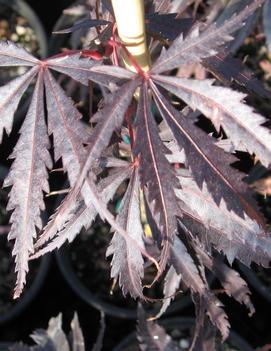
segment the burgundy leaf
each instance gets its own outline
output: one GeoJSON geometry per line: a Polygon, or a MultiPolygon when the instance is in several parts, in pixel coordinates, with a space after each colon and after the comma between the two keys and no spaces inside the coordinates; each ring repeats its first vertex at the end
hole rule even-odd
{"type": "Polygon", "coordinates": [[[53,134],[54,140],[54,149],[55,161],[58,161],[61,157],[65,172],[67,171],[70,184],[73,185],[77,178],[84,159],[86,154],[82,144],[87,142],[90,136],[87,132],[80,119],[82,116],[75,107],[71,99],[66,96],[62,88],[58,84],[48,70],[45,73],[45,79],[46,97],[48,117],[48,128],[49,134],[53,134]]]}
{"type": "Polygon", "coordinates": [[[233,39],[230,35],[242,26],[244,21],[260,6],[263,4],[264,0],[255,0],[253,3],[227,21],[225,21],[222,25],[218,26],[214,24],[211,25],[201,33],[197,24],[188,36],[184,39],[182,34],[176,39],[167,51],[163,50],[161,55],[152,67],[151,72],[157,74],[177,67],[183,64],[190,64],[199,62],[204,58],[215,55],[218,48],[224,43],[233,39]]]}
{"type": "Polygon", "coordinates": [[[211,321],[220,331],[223,339],[227,338],[229,331],[229,325],[226,314],[221,307],[222,305],[219,301],[211,292],[208,287],[204,282],[202,278],[199,273],[198,269],[194,262],[192,258],[188,253],[186,248],[182,241],[177,237],[176,237],[174,241],[174,245],[171,252],[171,263],[175,269],[178,274],[180,274],[185,285],[190,288],[192,293],[198,295],[200,299],[200,308],[204,308],[209,316],[211,321]]]}
{"type": "Polygon", "coordinates": [[[89,72],[89,79],[90,79],[95,82],[109,88],[113,86],[118,83],[123,83],[128,80],[134,79],[136,76],[136,74],[124,68],[116,66],[97,65],[97,66],[92,67],[89,72]]]}
{"type": "MultiPolygon", "coordinates": [[[[88,229],[96,218],[97,212],[93,205],[86,206],[84,201],[81,199],[76,202],[76,208],[70,211],[70,216],[61,221],[53,215],[47,226],[45,227],[43,232],[39,239],[35,245],[35,249],[38,249],[30,259],[34,259],[51,251],[62,246],[66,240],[71,243],[80,232],[82,228],[88,229]],[[51,240],[44,248],[40,248],[45,242],[51,240]]],[[[122,167],[121,169],[114,172],[103,180],[100,181],[98,185],[98,189],[101,193],[102,199],[107,203],[112,199],[117,189],[120,185],[129,175],[131,169],[122,167]]]]}
{"type": "Polygon", "coordinates": [[[53,34],[64,34],[71,33],[78,30],[85,29],[86,29],[99,26],[108,24],[110,22],[103,20],[91,19],[87,18],[89,19],[86,19],[79,21],[76,23],[71,27],[56,31],[53,32],[53,34]]]}
{"type": "Polygon", "coordinates": [[[254,153],[266,167],[271,163],[271,134],[269,130],[261,125],[267,120],[260,115],[254,112],[252,108],[243,103],[245,95],[227,88],[214,86],[212,80],[204,80],[204,81],[162,76],[154,76],[155,81],[160,85],[186,102],[191,108],[200,110],[206,117],[210,118],[217,130],[222,126],[226,133],[228,138],[232,141],[237,150],[246,151],[250,153],[254,153]]]}
{"type": "Polygon", "coordinates": [[[139,168],[141,185],[146,193],[150,208],[162,234],[162,240],[160,244],[162,247],[160,262],[161,272],[165,268],[176,231],[176,215],[179,211],[174,190],[174,188],[179,186],[173,169],[166,158],[165,154],[170,152],[164,145],[159,136],[159,132],[154,117],[151,112],[150,106],[151,102],[148,96],[147,84],[144,84],[141,90],[136,119],[136,137],[134,155],[139,158],[139,168]]]}
{"type": "Polygon", "coordinates": [[[38,70],[37,67],[33,67],[33,68],[23,75],[16,78],[0,88],[0,97],[1,95],[0,108],[1,115],[0,124],[0,143],[2,140],[4,129],[9,135],[12,129],[14,114],[17,109],[20,100],[21,100],[22,96],[37,73],[38,70]]]}
{"type": "Polygon", "coordinates": [[[32,66],[36,65],[40,63],[40,61],[30,54],[23,48],[18,46],[12,42],[8,41],[0,41],[0,66],[32,66]]]}
{"type": "Polygon", "coordinates": [[[111,95],[103,109],[97,112],[94,116],[98,122],[93,131],[89,140],[89,144],[87,150],[87,157],[75,185],[71,190],[69,196],[71,199],[75,197],[82,186],[91,167],[96,160],[100,157],[102,152],[108,144],[114,131],[120,129],[126,112],[130,104],[135,90],[140,83],[139,79],[134,79],[124,85],[111,95]]]}
{"type": "Polygon", "coordinates": [[[246,283],[240,276],[238,272],[230,268],[225,264],[218,258],[213,258],[208,255],[200,244],[201,243],[197,243],[196,250],[202,261],[205,266],[217,277],[228,295],[233,297],[237,301],[242,304],[243,303],[249,310],[251,315],[256,311],[251,301],[250,296],[251,293],[246,283]]]}
{"type": "Polygon", "coordinates": [[[254,77],[253,73],[247,68],[245,68],[241,60],[237,58],[233,58],[224,51],[220,51],[217,55],[207,58],[202,61],[203,66],[209,71],[217,78],[225,84],[229,86],[234,81],[247,90],[267,99],[271,99],[271,93],[265,89],[261,81],[254,77]]]}
{"type": "Polygon", "coordinates": [[[38,78],[30,107],[25,120],[20,131],[21,135],[13,151],[11,157],[16,159],[13,163],[9,174],[4,182],[4,186],[12,186],[8,207],[9,210],[14,210],[11,216],[12,227],[8,237],[11,240],[15,240],[13,255],[16,256],[16,265],[17,279],[14,297],[19,297],[25,283],[25,277],[28,270],[28,260],[29,254],[33,252],[33,240],[36,236],[36,228],[41,228],[42,224],[40,217],[40,213],[44,208],[43,191],[48,192],[49,190],[47,169],[52,167],[51,159],[48,150],[50,145],[44,118],[43,83],[43,71],[41,71],[38,78]]]}
{"type": "Polygon", "coordinates": [[[180,19],[176,17],[177,13],[171,13],[163,14],[153,13],[146,16],[146,31],[151,35],[155,37],[161,38],[172,41],[178,37],[182,33],[186,33],[190,28],[192,24],[192,19],[188,18],[180,19]]]}
{"type": "Polygon", "coordinates": [[[179,288],[182,276],[181,274],[177,274],[175,268],[171,265],[165,277],[164,281],[164,285],[163,292],[164,298],[163,303],[158,314],[155,316],[155,320],[161,317],[165,312],[170,305],[172,299],[174,299],[174,295],[177,291],[179,288]]]}
{"type": "Polygon", "coordinates": [[[92,60],[88,58],[83,58],[79,52],[78,54],[64,56],[62,55],[58,57],[47,59],[44,64],[49,67],[49,68],[65,74],[84,85],[88,86],[89,76],[89,72],[92,67],[100,64],[99,62],[92,60]]]}
{"type": "Polygon", "coordinates": [[[268,266],[271,259],[270,255],[271,249],[271,242],[270,237],[266,237],[266,235],[256,222],[247,217],[243,219],[232,212],[228,211],[223,200],[218,208],[205,185],[202,189],[199,189],[191,177],[180,177],[182,191],[176,191],[177,195],[182,201],[182,206],[183,216],[182,221],[189,230],[199,236],[202,242],[207,245],[212,244],[219,251],[223,251],[231,264],[235,257],[247,265],[250,265],[251,261],[268,266]]]}
{"type": "Polygon", "coordinates": [[[151,351],[149,350],[158,351],[178,351],[180,350],[177,343],[167,334],[163,327],[160,326],[156,323],[152,321],[147,321],[145,312],[140,304],[138,310],[138,318],[137,337],[139,345],[141,351],[151,351]]]}
{"type": "MultiPolygon", "coordinates": [[[[125,297],[129,293],[134,298],[138,297],[143,298],[141,278],[143,278],[144,270],[143,266],[144,262],[141,252],[133,246],[129,246],[122,236],[117,233],[115,233],[109,246],[106,253],[107,256],[113,255],[111,266],[111,278],[117,279],[125,297]]],[[[138,176],[137,171],[134,171],[130,181],[129,185],[122,202],[117,219],[119,223],[135,241],[137,241],[140,246],[144,247],[143,238],[144,233],[140,218],[139,187],[138,176]]]]}
{"type": "Polygon", "coordinates": [[[157,105],[164,119],[168,125],[180,146],[184,149],[186,157],[186,163],[192,170],[193,176],[199,187],[202,187],[205,182],[209,191],[218,205],[223,197],[229,210],[235,211],[238,215],[243,216],[244,211],[253,218],[257,219],[260,224],[265,225],[257,211],[251,205],[252,200],[246,194],[248,191],[248,187],[241,179],[241,174],[236,170],[228,165],[237,160],[232,155],[227,154],[215,145],[215,141],[196,126],[191,118],[185,116],[175,109],[159,91],[155,85],[151,83],[151,85],[157,105]]]}

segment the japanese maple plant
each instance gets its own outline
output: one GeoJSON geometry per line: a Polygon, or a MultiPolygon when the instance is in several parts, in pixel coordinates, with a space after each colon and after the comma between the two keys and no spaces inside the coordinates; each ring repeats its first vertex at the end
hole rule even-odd
{"type": "MultiPolygon", "coordinates": [[[[1,134],[11,132],[14,114],[22,97],[31,83],[35,84],[32,100],[20,131],[20,136],[11,156],[14,160],[3,186],[11,187],[8,206],[11,211],[9,240],[13,240],[17,278],[14,297],[19,297],[25,284],[29,261],[57,248],[67,241],[71,242],[83,227],[89,228],[97,215],[109,223],[114,233],[106,254],[111,257],[111,277],[118,281],[124,295],[152,303],[145,295],[144,270],[151,264],[157,269],[151,285],[164,278],[164,294],[160,315],[164,312],[177,291],[181,280],[190,290],[195,303],[199,327],[206,314],[225,340],[229,332],[229,322],[220,302],[209,287],[205,275],[205,269],[211,271],[220,281],[225,292],[248,307],[250,314],[254,312],[246,283],[230,266],[235,258],[250,267],[251,261],[268,268],[271,257],[271,240],[265,224],[242,173],[231,165],[236,161],[235,150],[248,152],[267,168],[271,162],[271,133],[264,125],[266,119],[245,103],[246,95],[211,79],[200,80],[176,76],[176,69],[189,64],[201,64],[226,81],[236,80],[244,88],[253,86],[249,77],[243,75],[226,59],[227,45],[249,17],[263,4],[265,0],[254,0],[220,24],[195,21],[167,12],[172,1],[160,0],[146,1],[144,14],[144,0],[92,1],[94,16],[76,25],[69,31],[88,26],[96,32],[96,36],[85,49],[66,51],[50,58],[39,60],[11,42],[0,42],[0,66],[23,66],[27,68],[25,73],[0,88],[1,134]],[[102,97],[97,112],[91,117],[89,125],[81,120],[81,115],[56,79],[54,71],[59,72],[86,86],[93,82],[101,87],[102,97]],[[45,209],[44,195],[49,191],[48,175],[54,164],[52,158],[56,161],[61,160],[70,184],[69,192],[44,227],[40,216],[45,209]],[[118,214],[114,216],[108,205],[122,182],[127,185],[118,214]],[[211,121],[216,133],[211,136],[195,124],[201,114],[211,121]],[[142,207],[146,213],[151,234],[145,235],[142,223],[142,207]],[[223,262],[217,255],[218,251],[226,256],[228,263],[223,262]],[[131,143],[124,145],[123,139],[128,137],[131,143]]],[[[180,1],[181,6],[189,6],[193,1],[180,1]]],[[[163,298],[155,295],[153,299],[163,298]]]]}

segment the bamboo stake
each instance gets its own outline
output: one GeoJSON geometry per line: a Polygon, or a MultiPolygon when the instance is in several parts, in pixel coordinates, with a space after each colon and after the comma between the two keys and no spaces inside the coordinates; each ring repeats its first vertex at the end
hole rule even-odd
{"type": "MultiPolygon", "coordinates": [[[[144,7],[144,0],[112,0],[112,5],[113,7],[117,25],[119,38],[136,61],[143,71],[148,71],[150,66],[150,61],[149,54],[146,41],[145,26],[144,7]]],[[[129,58],[125,55],[123,55],[123,59],[126,67],[132,71],[136,71],[133,65],[129,62],[129,58]]]]}

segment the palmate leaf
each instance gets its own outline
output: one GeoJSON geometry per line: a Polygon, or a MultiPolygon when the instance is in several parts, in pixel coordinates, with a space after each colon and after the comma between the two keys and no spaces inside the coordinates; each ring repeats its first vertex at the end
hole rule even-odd
{"type": "MultiPolygon", "coordinates": [[[[37,243],[36,248],[40,247],[47,241],[53,238],[58,231],[62,230],[65,226],[73,217],[77,210],[76,201],[80,200],[80,190],[85,201],[87,208],[90,204],[94,205],[95,209],[101,216],[105,215],[113,220],[112,216],[106,209],[102,200],[97,198],[97,193],[93,186],[95,185],[89,179],[85,180],[93,163],[100,157],[102,152],[106,147],[109,142],[113,132],[116,128],[121,126],[125,114],[139,81],[135,79],[124,85],[113,94],[104,109],[96,113],[96,118],[98,122],[89,139],[88,144],[87,156],[84,160],[76,159],[79,164],[83,163],[80,173],[72,189],[54,214],[45,232],[37,243]],[[95,207],[99,205],[99,209],[95,207]],[[82,188],[82,183],[84,184],[82,188]]],[[[80,157],[80,154],[76,153],[75,156],[80,157]]]]}
{"type": "Polygon", "coordinates": [[[20,131],[21,136],[11,155],[15,160],[7,177],[4,182],[4,186],[12,186],[9,198],[8,209],[13,211],[10,219],[12,226],[8,238],[15,241],[13,252],[15,256],[17,277],[16,286],[14,294],[15,298],[19,296],[25,283],[25,277],[28,270],[28,260],[29,254],[33,252],[33,240],[36,236],[36,228],[41,228],[42,226],[40,215],[41,210],[44,210],[43,191],[48,192],[49,190],[47,169],[52,167],[51,159],[48,150],[50,145],[44,116],[43,93],[43,71],[41,71],[38,78],[30,107],[25,120],[20,131]]]}
{"type": "Polygon", "coordinates": [[[238,215],[242,216],[246,212],[251,218],[255,218],[264,227],[264,223],[260,216],[251,204],[254,201],[246,194],[248,191],[248,186],[242,180],[241,174],[236,170],[228,166],[236,160],[232,155],[226,153],[216,146],[214,140],[196,126],[190,116],[185,116],[176,110],[154,84],[151,83],[151,87],[154,94],[156,103],[165,121],[168,125],[179,145],[184,149],[186,157],[186,163],[192,171],[194,179],[201,188],[204,182],[205,182],[213,198],[218,205],[223,197],[229,210],[235,211],[238,215]]]}
{"type": "MultiPolygon", "coordinates": [[[[108,256],[113,255],[111,263],[111,277],[119,281],[119,284],[125,297],[129,293],[134,298],[138,297],[144,300],[143,291],[141,280],[143,278],[144,270],[143,266],[144,262],[141,252],[137,248],[129,246],[122,236],[117,233],[115,233],[107,250],[106,255],[108,256]]],[[[138,172],[135,170],[131,177],[129,185],[122,202],[117,219],[119,223],[133,239],[137,241],[140,246],[144,247],[143,237],[144,233],[140,217],[139,188],[138,172]]]]}
{"type": "MultiPolygon", "coordinates": [[[[12,156],[15,160],[10,173],[5,182],[5,186],[13,186],[10,194],[9,209],[14,210],[11,217],[12,227],[9,238],[16,240],[13,253],[16,257],[16,264],[17,280],[15,292],[15,297],[19,296],[25,282],[25,276],[28,269],[28,263],[29,254],[33,252],[33,239],[36,235],[36,228],[41,228],[40,210],[44,210],[43,191],[49,191],[47,181],[47,174],[46,167],[51,169],[51,161],[47,150],[49,145],[47,128],[44,119],[44,99],[43,94],[44,82],[46,86],[46,92],[49,128],[49,132],[53,133],[56,144],[55,149],[56,158],[62,158],[64,166],[68,173],[69,180],[73,184],[78,173],[85,160],[83,147],[83,143],[87,141],[88,137],[78,119],[80,115],[47,70],[51,68],[67,74],[72,78],[84,84],[88,82],[90,68],[97,64],[89,59],[85,59],[78,56],[70,57],[66,56],[40,61],[34,58],[23,49],[17,47],[11,43],[0,42],[0,65],[18,65],[35,66],[29,71],[1,88],[4,99],[1,106],[3,117],[1,134],[5,128],[9,134],[12,124],[13,115],[23,93],[36,74],[40,72],[34,96],[25,121],[21,130],[21,136],[12,156]]],[[[76,208],[76,201],[71,201],[67,207],[69,212],[61,220],[56,216],[58,221],[65,221],[72,216],[73,212],[76,208]]],[[[108,140],[97,145],[107,145],[116,124],[114,117],[111,121],[111,131],[104,130],[108,140]]],[[[134,90],[128,90],[131,99],[134,90]]],[[[123,117],[127,108],[123,107],[123,117]]],[[[97,152],[96,143],[93,149],[97,152]]],[[[136,88],[136,84],[134,80],[132,84],[136,88]]]]}
{"type": "Polygon", "coordinates": [[[264,0],[255,0],[252,4],[248,6],[239,13],[219,26],[213,24],[208,27],[200,34],[199,25],[195,25],[194,29],[189,34],[184,40],[182,33],[177,39],[176,39],[167,51],[163,50],[161,55],[152,67],[151,72],[155,74],[164,72],[175,68],[183,64],[188,64],[197,63],[207,57],[215,55],[219,47],[226,42],[233,39],[230,35],[242,26],[247,17],[254,13],[259,6],[263,4],[264,0]]]}
{"type": "Polygon", "coordinates": [[[147,84],[145,82],[141,89],[136,118],[136,136],[135,141],[134,156],[138,158],[140,179],[141,185],[143,189],[146,193],[146,197],[154,218],[162,234],[161,240],[159,244],[162,248],[160,260],[159,262],[161,271],[163,271],[166,265],[177,228],[176,216],[180,211],[176,199],[174,188],[178,186],[177,180],[173,170],[165,155],[167,153],[171,153],[166,148],[160,138],[158,128],[150,109],[150,105],[151,101],[148,96],[147,84]]]}
{"type": "Polygon", "coordinates": [[[261,125],[267,120],[260,115],[254,112],[252,108],[246,105],[243,101],[246,96],[242,93],[223,87],[213,86],[213,80],[206,80],[202,81],[164,76],[153,76],[154,81],[183,100],[191,107],[199,110],[212,121],[217,130],[222,126],[228,137],[234,145],[236,150],[246,151],[257,156],[264,166],[268,166],[271,162],[271,132],[261,125]]]}
{"type": "Polygon", "coordinates": [[[200,238],[201,242],[209,248],[212,244],[219,251],[223,251],[230,263],[236,258],[249,266],[252,261],[262,265],[268,267],[270,261],[271,249],[271,242],[270,237],[266,235],[256,222],[246,216],[244,219],[238,216],[233,212],[228,211],[223,200],[221,202],[219,208],[215,203],[205,185],[201,190],[191,177],[180,177],[182,191],[177,190],[176,194],[182,201],[181,205],[183,214],[181,221],[189,230],[200,238]]]}

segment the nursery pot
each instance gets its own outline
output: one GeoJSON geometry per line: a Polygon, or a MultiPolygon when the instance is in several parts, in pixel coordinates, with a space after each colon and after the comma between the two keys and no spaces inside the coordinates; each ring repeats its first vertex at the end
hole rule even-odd
{"type": "MultiPolygon", "coordinates": [[[[54,55],[59,53],[63,47],[65,47],[69,42],[69,46],[73,49],[77,49],[80,45],[80,41],[77,43],[73,43],[73,35],[74,34],[71,33],[67,34],[52,34],[49,41],[49,55],[54,55]]],[[[55,24],[53,28],[53,32],[56,32],[63,29],[71,27],[74,23],[80,19],[83,19],[84,15],[70,15],[63,13],[59,18],[55,24]]],[[[82,5],[85,1],[79,0],[73,3],[70,7],[78,5],[82,5]]],[[[77,32],[80,36],[80,32],[81,31],[77,32]]],[[[76,38],[78,38],[77,35],[76,38]]]]}
{"type": "Polygon", "coordinates": [[[28,24],[33,30],[35,34],[37,42],[39,46],[39,55],[43,58],[47,56],[48,49],[47,46],[47,38],[43,27],[38,17],[31,7],[23,0],[0,0],[0,4],[1,8],[7,8],[7,10],[11,10],[26,20],[28,24]]]}
{"type": "MultiPolygon", "coordinates": [[[[93,291],[82,282],[76,273],[71,261],[71,260],[67,246],[63,246],[60,250],[56,252],[57,261],[61,272],[73,291],[83,300],[89,305],[99,310],[104,312],[105,314],[120,318],[129,319],[137,319],[137,313],[136,306],[133,308],[125,307],[121,307],[117,305],[114,305],[114,302],[108,301],[98,295],[99,289],[97,289],[97,292],[93,291]]],[[[165,314],[168,315],[181,310],[189,306],[192,302],[190,296],[184,295],[178,301],[173,301],[167,310],[165,314]]],[[[147,311],[150,315],[155,315],[159,310],[153,308],[147,311]]],[[[90,276],[89,278],[90,280],[94,277],[90,276]]],[[[124,297],[121,298],[125,301],[124,297]]]]}
{"type": "Polygon", "coordinates": [[[268,302],[271,303],[271,278],[270,281],[270,285],[269,287],[265,285],[265,284],[256,273],[251,269],[239,262],[238,266],[241,272],[244,276],[246,281],[268,302]]]}
{"type": "MultiPolygon", "coordinates": [[[[182,317],[184,318],[172,318],[159,321],[159,325],[163,326],[168,334],[174,330],[182,332],[186,332],[192,330],[195,324],[194,318],[182,317]]],[[[240,336],[234,332],[231,331],[229,336],[225,343],[236,350],[241,351],[254,351],[254,349],[240,336]]],[[[136,333],[132,333],[129,335],[115,347],[114,347],[113,351],[139,351],[139,349],[136,337],[136,333]]],[[[181,348],[179,349],[184,351],[190,348],[181,348]]]]}
{"type": "MultiPolygon", "coordinates": [[[[37,269],[37,272],[33,279],[32,284],[28,287],[27,285],[25,288],[22,296],[16,300],[14,304],[9,307],[6,311],[0,314],[0,325],[7,323],[16,318],[23,312],[36,296],[40,290],[44,282],[45,278],[47,274],[50,263],[50,256],[46,254],[41,260],[37,269]]],[[[10,293],[12,294],[12,290],[10,293]]]]}

